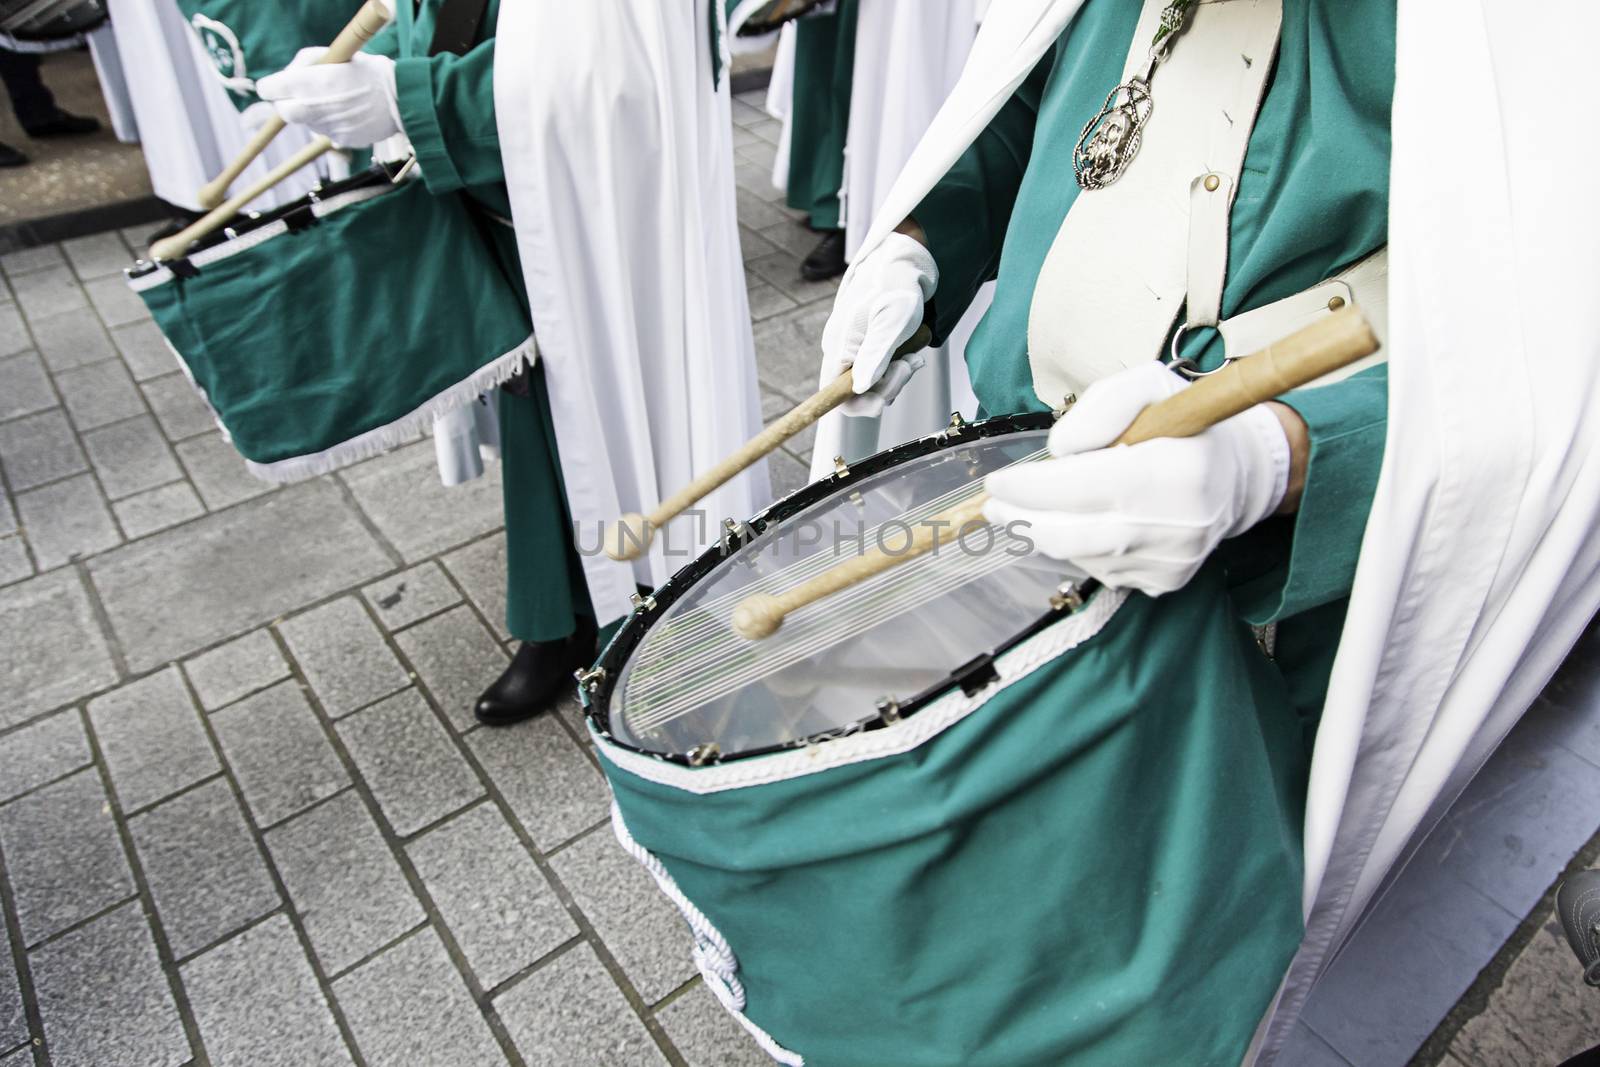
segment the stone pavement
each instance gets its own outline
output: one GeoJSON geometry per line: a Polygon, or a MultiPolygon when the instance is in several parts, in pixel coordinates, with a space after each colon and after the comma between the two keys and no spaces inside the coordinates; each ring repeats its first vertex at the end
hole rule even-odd
{"type": "MultiPolygon", "coordinates": [[[[142,235],[114,232],[0,257],[0,800],[0,905],[9,947],[0,952],[0,1066],[402,1065],[741,1065],[767,1062],[697,979],[683,922],[609,833],[607,795],[574,705],[510,730],[475,729],[469,704],[506,661],[500,485],[495,473],[460,489],[441,489],[426,440],[311,483],[276,489],[247,476],[120,275],[142,235]]],[[[738,102],[739,209],[768,410],[790,406],[815,376],[815,339],[834,287],[799,282],[798,260],[813,240],[782,208],[767,179],[778,125],[738,102]]],[[[770,468],[779,492],[805,481],[805,447],[775,455],[770,468]]]]}

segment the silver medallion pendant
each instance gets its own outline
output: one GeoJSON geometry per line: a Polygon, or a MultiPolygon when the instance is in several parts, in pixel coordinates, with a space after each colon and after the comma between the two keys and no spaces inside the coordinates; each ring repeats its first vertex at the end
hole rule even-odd
{"type": "Polygon", "coordinates": [[[1108,95],[1102,108],[1084,127],[1075,147],[1073,158],[1074,175],[1079,186],[1086,191],[1105,188],[1120,177],[1138,152],[1144,129],[1154,108],[1147,81],[1136,77],[1112,90],[1108,95]]]}

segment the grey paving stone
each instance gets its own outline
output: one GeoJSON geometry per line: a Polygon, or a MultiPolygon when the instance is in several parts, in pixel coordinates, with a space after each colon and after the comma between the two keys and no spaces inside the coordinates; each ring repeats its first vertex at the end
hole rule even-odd
{"type": "Polygon", "coordinates": [[[83,474],[19,494],[16,503],[21,520],[28,533],[29,541],[40,570],[48,570],[75,559],[117,546],[122,541],[100,490],[91,476],[83,474]]]}
{"type": "Polygon", "coordinates": [[[426,928],[347,974],[334,983],[334,991],[368,1067],[485,1067],[505,1063],[505,1057],[434,930],[426,928]]]}
{"type": "Polygon", "coordinates": [[[8,1054],[0,1056],[0,1067],[35,1067],[35,1062],[32,1046],[23,1046],[8,1054]]]}
{"type": "Polygon", "coordinates": [[[277,626],[328,715],[338,718],[408,686],[411,679],[355,596],[347,596],[282,622],[277,626]]]}
{"type": "Polygon", "coordinates": [[[213,714],[212,722],[227,761],[259,826],[269,826],[347,787],[349,778],[298,684],[286,681],[213,714]]]}
{"type": "Polygon", "coordinates": [[[89,302],[84,291],[66,265],[62,264],[11,277],[10,281],[17,303],[31,323],[50,316],[85,308],[89,302]]]}
{"type": "Polygon", "coordinates": [[[83,440],[91,461],[108,496],[116,500],[180,479],[183,472],[149,414],[140,414],[136,417],[84,434],[83,440]]]}
{"type": "Polygon", "coordinates": [[[57,406],[58,400],[41,359],[35,352],[27,351],[0,360],[0,420],[7,420],[23,415],[39,412],[57,406]]]}
{"type": "Polygon", "coordinates": [[[169,440],[178,441],[216,429],[216,421],[203,399],[183,373],[176,372],[147,381],[141,385],[145,398],[169,440]]]}
{"type": "Polygon", "coordinates": [[[370,787],[388,823],[399,836],[405,837],[457,810],[484,794],[484,786],[455,747],[455,743],[416,689],[399,693],[340,722],[337,729],[361,774],[370,787]]]}
{"type": "Polygon", "coordinates": [[[0,487],[0,536],[17,533],[18,529],[15,514],[9,494],[0,487]]]}
{"type": "Polygon", "coordinates": [[[444,557],[442,562],[483,615],[497,635],[504,639],[510,636],[507,626],[507,570],[506,537],[503,531],[488,538],[463,547],[444,557]]]}
{"type": "Polygon", "coordinates": [[[35,573],[33,565],[22,538],[18,536],[0,537],[0,587],[31,576],[35,573]]]}
{"type": "Polygon", "coordinates": [[[779,144],[781,137],[782,123],[776,119],[769,117],[763,121],[751,124],[745,127],[768,143],[775,146],[779,144]]]}
{"type": "Polygon", "coordinates": [[[809,465],[784,449],[780,449],[767,456],[768,472],[774,498],[782,498],[803,487],[809,483],[809,465]]]}
{"type": "Polygon", "coordinates": [[[265,863],[227,782],[220,778],[156,806],[128,821],[137,854],[173,955],[181,960],[279,907],[280,899],[265,863]]]}
{"type": "Polygon", "coordinates": [[[111,359],[95,364],[75,368],[57,373],[56,382],[68,413],[77,429],[84,432],[145,413],[144,404],[127,370],[120,360],[111,359]]]}
{"type": "Polygon", "coordinates": [[[12,491],[19,492],[87,469],[87,464],[62,409],[53,409],[0,424],[0,460],[12,491]]]}
{"type": "Polygon", "coordinates": [[[755,326],[755,339],[760,377],[763,384],[785,395],[799,399],[812,395],[816,389],[821,356],[817,340],[831,310],[827,305],[815,305],[774,317],[755,326]]]}
{"type": "Polygon", "coordinates": [[[214,511],[268,493],[274,489],[273,485],[250,474],[243,459],[219,433],[209,433],[185,440],[175,446],[175,450],[208,508],[214,511]]]}
{"type": "Polygon", "coordinates": [[[64,241],[61,247],[78,277],[84,280],[119,274],[134,263],[134,257],[115,232],[106,232],[64,241]]]}
{"type": "MultiPolygon", "coordinates": [[[[778,251],[777,247],[757,232],[746,227],[739,227],[741,254],[741,260],[746,266],[759,257],[770,255],[778,251]]],[[[746,275],[747,290],[755,284],[764,284],[760,277],[747,270],[746,275]]]]}
{"type": "Polygon", "coordinates": [[[1482,1013],[1466,1022],[1451,1044],[1451,1052],[1467,1067],[1501,1067],[1512,1064],[1557,1064],[1600,1043],[1600,1000],[1580,979],[1580,970],[1552,912],[1520,955],[1514,961],[1482,1013]]]}
{"type": "Polygon", "coordinates": [[[743,146],[735,150],[736,162],[741,161],[751,162],[770,172],[776,157],[775,147],[764,141],[743,146]]]}
{"type": "Polygon", "coordinates": [[[109,685],[118,677],[88,598],[76,573],[65,569],[0,589],[0,632],[7,636],[0,644],[0,729],[109,685]],[[72,656],[62,657],[61,649],[72,649],[72,656]]]}
{"type": "Polygon", "coordinates": [[[143,492],[113,503],[113,511],[126,536],[132,540],[173,526],[204,514],[204,507],[191,486],[185,482],[176,482],[143,492]]]}
{"type": "Polygon", "coordinates": [[[500,464],[490,465],[484,476],[462,486],[446,487],[439,482],[433,444],[424,441],[351,468],[341,473],[362,509],[408,562],[414,562],[485,534],[503,524],[500,464]]]}
{"type": "Polygon", "coordinates": [[[732,118],[735,125],[744,128],[767,120],[769,117],[760,106],[755,106],[738,98],[730,101],[732,118]]]}
{"type": "Polygon", "coordinates": [[[87,281],[83,286],[97,312],[106,325],[112,327],[150,318],[150,314],[140,297],[129,288],[124,278],[119,275],[87,281]]]}
{"type": "Polygon", "coordinates": [[[503,649],[467,607],[463,605],[397,634],[395,639],[450,722],[458,730],[468,730],[474,725],[473,708],[478,695],[503,672],[507,659],[503,649]]]}
{"type": "MultiPolygon", "coordinates": [[[[748,259],[745,264],[751,273],[770,284],[800,305],[820,304],[830,312],[838,286],[837,279],[816,282],[804,280],[799,273],[799,264],[804,255],[797,255],[785,249],[779,248],[771,253],[748,259]]],[[[820,361],[820,346],[821,328],[826,319],[825,314],[811,327],[815,332],[798,339],[798,343],[815,356],[814,363],[820,361]]],[[[813,364],[810,380],[814,388],[817,370],[813,364]]]]}
{"type": "Polygon", "coordinates": [[[133,671],[143,671],[259,625],[297,607],[369,580],[393,565],[333,483],[317,479],[122,547],[91,562],[89,570],[133,671]]]}
{"type": "Polygon", "coordinates": [[[773,1062],[748,1033],[727,1011],[704,984],[699,982],[656,1014],[671,1041],[692,1067],[768,1067],[773,1062]]]}
{"type": "Polygon", "coordinates": [[[368,812],[355,792],[348,792],[266,833],[267,844],[324,972],[334,976],[426,920],[425,915],[368,812]]]}
{"type": "Polygon", "coordinates": [[[462,597],[436,562],[429,561],[369,585],[361,591],[385,628],[394,631],[458,603],[462,597]]]}
{"type": "Polygon", "coordinates": [[[589,944],[580,944],[533,973],[496,999],[495,1005],[515,1045],[529,1067],[654,1067],[668,1063],[598,960],[589,944]]]}
{"type": "Polygon", "coordinates": [[[579,929],[495,805],[483,803],[413,841],[406,850],[455,941],[459,945],[480,985],[486,990],[494,988],[579,933],[579,929]]]}
{"type": "MultiPolygon", "coordinates": [[[[738,222],[758,232],[770,227],[787,224],[789,220],[780,210],[754,192],[736,187],[736,206],[738,222]]],[[[813,237],[813,244],[818,240],[813,237]]]]}
{"type": "Polygon", "coordinates": [[[175,665],[95,699],[88,704],[89,719],[107,765],[112,784],[125,813],[134,811],[221,771],[202,723],[175,665]]]}
{"type": "Polygon", "coordinates": [[[5,767],[5,776],[0,781],[0,801],[8,800],[38,786],[61,777],[92,762],[92,754],[77,710],[66,710],[31,724],[11,734],[0,737],[0,767],[5,767]]]}
{"type": "Polygon", "coordinates": [[[133,893],[135,888],[97,771],[90,767],[0,808],[0,849],[4,854],[15,897],[18,918],[25,943],[31,945],[102,910],[133,893]]]}
{"type": "Polygon", "coordinates": [[[190,1061],[191,1050],[143,914],[137,902],[131,902],[29,955],[51,1062],[56,1067],[109,1067],[116,1064],[144,1067],[177,1067],[190,1061]]]}
{"type": "Polygon", "coordinates": [[[135,379],[142,382],[168,374],[179,368],[179,361],[153,322],[145,321],[117,327],[110,331],[112,341],[135,379]]]}
{"type": "Polygon", "coordinates": [[[187,661],[184,666],[204,709],[214,710],[290,675],[289,668],[267,630],[258,630],[187,661]]]}
{"type": "MultiPolygon", "coordinates": [[[[28,1040],[29,1032],[25,1014],[24,1004],[11,953],[7,950],[0,953],[0,1048],[11,1048],[28,1040]]],[[[11,1057],[0,1057],[0,1067],[9,1063],[11,1057]]],[[[30,1052],[26,1063],[32,1065],[32,1057],[30,1052]]]]}
{"type": "Polygon", "coordinates": [[[39,270],[62,266],[66,262],[59,245],[51,243],[0,255],[0,268],[8,277],[39,270]]]}
{"type": "Polygon", "coordinates": [[[30,349],[33,345],[33,341],[23,321],[19,311],[14,303],[0,303],[0,355],[9,355],[30,349]]]}
{"type": "Polygon", "coordinates": [[[183,965],[181,974],[210,1063],[215,1067],[336,1067],[352,1063],[322,991],[287,918],[279,914],[183,965]]]}
{"type": "Polygon", "coordinates": [[[684,920],[643,867],[626,854],[608,830],[589,835],[551,858],[551,866],[646,1003],[658,1001],[693,977],[698,971],[691,958],[692,939],[684,920]]]}
{"type": "Polygon", "coordinates": [[[99,362],[114,355],[115,351],[103,326],[95,317],[80,310],[70,310],[62,313],[32,319],[30,323],[33,336],[46,364],[52,372],[60,372],[75,367],[99,362]]]}
{"type": "Polygon", "coordinates": [[[137,258],[145,258],[150,242],[150,236],[153,231],[153,225],[145,225],[136,227],[118,229],[118,234],[137,258]]]}
{"type": "Polygon", "coordinates": [[[477,731],[467,737],[469,746],[538,848],[546,852],[606,818],[609,810],[608,795],[599,773],[552,716],[544,715],[514,726],[477,731]]]}
{"type": "Polygon", "coordinates": [[[764,282],[759,281],[748,289],[749,306],[753,320],[760,321],[782,312],[790,310],[797,306],[795,302],[776,288],[764,282]]]}

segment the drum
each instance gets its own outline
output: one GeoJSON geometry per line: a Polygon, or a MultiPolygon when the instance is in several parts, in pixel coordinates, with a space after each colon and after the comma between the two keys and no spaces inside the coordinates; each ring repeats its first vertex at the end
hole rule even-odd
{"type": "Polygon", "coordinates": [[[10,38],[24,50],[49,50],[52,43],[70,46],[80,43],[81,35],[93,30],[105,22],[108,16],[105,0],[0,0],[0,36],[10,38]]]}
{"type": "Polygon", "coordinates": [[[127,276],[231,441],[256,475],[275,482],[307,477],[385,451],[429,428],[435,418],[518,374],[535,355],[528,313],[505,267],[496,259],[479,221],[459,197],[434,197],[418,179],[394,183],[383,169],[374,169],[202,239],[181,261],[137,264],[127,276]]]}
{"type": "Polygon", "coordinates": [[[1157,601],[1069,579],[1062,564],[1032,554],[1025,528],[973,527],[954,542],[791,615],[773,637],[751,642],[731,633],[732,608],[753,592],[778,593],[859,550],[897,545],[909,529],[974,494],[987,473],[1044,455],[1049,414],[966,423],[854,464],[770,507],[645,598],[580,683],[592,738],[614,793],[614,831],[683,913],[694,935],[693,957],[710,988],[778,1062],[819,1067],[1036,1067],[1042,1065],[1238,1064],[1300,936],[1299,797],[1307,754],[1280,677],[1232,610],[1222,573],[1209,566],[1186,589],[1157,601]]]}
{"type": "Polygon", "coordinates": [[[810,15],[830,6],[833,0],[768,0],[755,6],[748,15],[739,20],[737,14],[748,6],[742,3],[735,8],[736,36],[749,38],[765,36],[782,28],[785,23],[810,15]]]}

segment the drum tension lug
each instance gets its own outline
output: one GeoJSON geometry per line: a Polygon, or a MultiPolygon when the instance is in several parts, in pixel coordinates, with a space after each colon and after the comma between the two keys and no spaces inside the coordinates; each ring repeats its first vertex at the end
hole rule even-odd
{"type": "Polygon", "coordinates": [[[1061,406],[1052,410],[1053,419],[1058,420],[1074,407],[1077,401],[1077,397],[1075,393],[1069,393],[1063,399],[1061,406]]]}
{"type": "Polygon", "coordinates": [[[724,518],[722,525],[725,534],[722,541],[722,550],[725,557],[740,548],[748,540],[753,538],[755,532],[746,524],[740,523],[731,518],[724,518]]]}
{"type": "Polygon", "coordinates": [[[630,595],[630,603],[635,611],[647,613],[655,610],[657,603],[653,595],[636,592],[630,595]]]}
{"type": "Polygon", "coordinates": [[[1081,609],[1085,602],[1082,594],[1076,584],[1071,582],[1065,582],[1058,586],[1050,597],[1049,602],[1052,609],[1059,612],[1075,612],[1081,609]]]}
{"type": "Polygon", "coordinates": [[[180,279],[191,279],[199,276],[201,270],[185,255],[177,260],[168,261],[163,264],[174,276],[180,279]]]}
{"type": "Polygon", "coordinates": [[[721,753],[719,745],[713,742],[707,742],[692,748],[687,755],[687,759],[690,765],[697,767],[704,766],[719,761],[721,753]]]}
{"type": "Polygon", "coordinates": [[[876,703],[875,708],[881,720],[887,725],[891,725],[900,721],[901,717],[899,702],[888,696],[879,699],[876,703]]]}
{"type": "Polygon", "coordinates": [[[308,202],[299,205],[282,216],[280,221],[284,222],[289,233],[298,233],[319,223],[319,218],[315,215],[312,204],[308,202]]]}
{"type": "Polygon", "coordinates": [[[850,474],[850,469],[842,455],[836,455],[833,460],[834,472],[834,477],[841,479],[848,477],[850,474]]]}
{"type": "Polygon", "coordinates": [[[939,434],[939,440],[949,440],[961,436],[967,425],[962,415],[958,412],[952,412],[946,429],[939,434]]]}
{"type": "Polygon", "coordinates": [[[606,671],[604,667],[597,666],[591,669],[580,669],[574,672],[579,688],[588,693],[594,693],[606,677],[606,671]]]}
{"type": "Polygon", "coordinates": [[[983,653],[951,672],[951,677],[961,688],[964,694],[970,698],[1000,678],[998,672],[994,665],[994,653],[983,653]]]}

